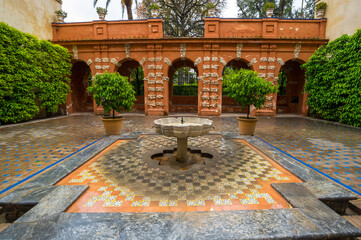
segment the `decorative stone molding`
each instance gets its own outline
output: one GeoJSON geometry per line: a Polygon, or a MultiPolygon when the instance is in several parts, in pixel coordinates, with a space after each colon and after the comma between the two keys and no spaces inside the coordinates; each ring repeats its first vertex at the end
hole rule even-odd
{"type": "Polygon", "coordinates": [[[266,74],[264,73],[259,73],[258,76],[262,78],[266,78],[266,74]]]}
{"type": "Polygon", "coordinates": [[[155,69],[155,65],[148,65],[148,70],[153,69],[155,69]]]}
{"type": "Polygon", "coordinates": [[[110,66],[109,65],[105,65],[101,68],[104,70],[109,70],[110,68],[110,66]]]}
{"type": "Polygon", "coordinates": [[[271,57],[269,57],[268,60],[268,62],[275,62],[276,59],[271,57]]]}
{"type": "Polygon", "coordinates": [[[211,77],[216,78],[218,78],[218,73],[211,73],[211,77]]]}
{"type": "Polygon", "coordinates": [[[194,66],[196,66],[200,63],[201,63],[202,60],[201,57],[198,57],[195,61],[194,66]]]}
{"type": "Polygon", "coordinates": [[[156,75],[156,77],[162,77],[163,75],[163,73],[159,72],[157,72],[156,75]]]}
{"type": "Polygon", "coordinates": [[[155,92],[155,88],[153,87],[148,87],[148,92],[155,92]]]}
{"type": "Polygon", "coordinates": [[[73,52],[73,55],[74,59],[78,60],[78,50],[77,45],[73,45],[73,50],[72,48],[73,52]]]}
{"type": "Polygon", "coordinates": [[[186,55],[186,44],[185,43],[181,43],[180,46],[180,53],[181,59],[184,59],[186,55]]]}
{"type": "Polygon", "coordinates": [[[218,88],[211,88],[211,92],[218,92],[218,88]]]}
{"type": "Polygon", "coordinates": [[[259,62],[255,59],[257,58],[253,58],[248,65],[248,66],[252,66],[253,64],[259,62]]]}
{"type": "Polygon", "coordinates": [[[300,50],[301,52],[302,44],[301,43],[297,43],[295,46],[294,54],[294,58],[298,58],[299,56],[300,50]]]}
{"type": "Polygon", "coordinates": [[[204,80],[204,82],[203,80],[204,84],[210,84],[210,80],[204,80]]]}
{"type": "Polygon", "coordinates": [[[163,69],[163,65],[156,65],[156,69],[161,70],[163,69]]]}
{"type": "Polygon", "coordinates": [[[279,79],[279,77],[274,77],[274,82],[277,82],[279,79]]]}
{"type": "Polygon", "coordinates": [[[211,68],[214,69],[218,69],[219,67],[219,65],[211,65],[211,68]]]}
{"type": "Polygon", "coordinates": [[[202,100],[204,101],[205,100],[209,100],[211,98],[208,96],[202,96],[202,100]]]}
{"type": "Polygon", "coordinates": [[[210,65],[203,65],[203,69],[210,69],[210,65]]]}
{"type": "Polygon", "coordinates": [[[208,88],[203,88],[202,91],[205,92],[209,92],[211,90],[208,88]]]}
{"type": "Polygon", "coordinates": [[[148,99],[153,100],[157,97],[154,95],[148,95],[148,99]]]}
{"type": "Polygon", "coordinates": [[[204,61],[210,61],[210,57],[204,57],[204,61]]]}
{"type": "Polygon", "coordinates": [[[202,107],[205,107],[203,108],[207,107],[208,108],[210,106],[209,103],[205,102],[202,102],[202,107]]]}
{"type": "Polygon", "coordinates": [[[273,99],[273,96],[266,96],[267,100],[270,101],[273,99]]]}
{"type": "Polygon", "coordinates": [[[211,103],[210,107],[217,107],[219,105],[216,103],[212,104],[211,103]]]}
{"type": "Polygon", "coordinates": [[[92,64],[92,60],[90,59],[88,59],[87,62],[86,62],[88,66],[92,64]]]}
{"type": "Polygon", "coordinates": [[[155,73],[149,73],[148,76],[148,78],[153,77],[155,77],[155,73]]]}
{"type": "Polygon", "coordinates": [[[285,63],[282,58],[277,58],[277,61],[282,67],[285,63]]]}
{"type": "Polygon", "coordinates": [[[101,61],[101,59],[99,58],[95,58],[95,60],[93,60],[97,63],[100,63],[101,61]]]}
{"type": "Polygon", "coordinates": [[[221,56],[220,61],[225,67],[227,64],[227,62],[225,61],[223,57],[222,58],[221,56]]]}
{"type": "Polygon", "coordinates": [[[216,96],[211,96],[210,98],[213,100],[217,100],[218,98],[217,94],[216,96]]]}
{"type": "Polygon", "coordinates": [[[163,84],[163,80],[158,80],[157,79],[156,84],[163,84]]]}
{"type": "Polygon", "coordinates": [[[268,69],[273,70],[275,69],[275,66],[274,65],[270,65],[269,67],[268,65],[268,69]]]}
{"type": "Polygon", "coordinates": [[[106,62],[105,63],[109,62],[109,59],[107,58],[102,58],[102,62],[106,62]]]}
{"type": "Polygon", "coordinates": [[[260,57],[260,62],[267,62],[267,57],[262,57],[261,59],[260,57]]]}
{"type": "Polygon", "coordinates": [[[203,81],[205,79],[201,76],[200,76],[198,77],[197,78],[198,81],[203,81]]]}
{"type": "Polygon", "coordinates": [[[213,80],[212,79],[211,84],[216,85],[218,85],[219,81],[218,83],[218,80],[213,80]]]}
{"type": "Polygon", "coordinates": [[[149,80],[148,77],[143,78],[143,81],[148,81],[149,80]]]}
{"type": "Polygon", "coordinates": [[[144,56],[139,63],[139,64],[143,66],[143,65],[146,61],[146,58],[144,56]]]}
{"type": "Polygon", "coordinates": [[[212,57],[212,61],[214,62],[218,62],[218,57],[212,57]]]}
{"type": "Polygon", "coordinates": [[[274,77],[274,73],[267,73],[267,77],[269,78],[273,78],[274,77]]]}
{"type": "Polygon", "coordinates": [[[95,65],[95,69],[98,70],[102,69],[102,66],[99,65],[95,65]]]}
{"type": "Polygon", "coordinates": [[[156,105],[159,106],[163,107],[164,106],[163,102],[157,102],[156,105]]]}
{"type": "Polygon", "coordinates": [[[165,81],[169,81],[169,77],[163,77],[162,80],[165,81]]]}
{"type": "Polygon", "coordinates": [[[149,80],[148,79],[148,83],[149,85],[157,83],[155,82],[157,81],[151,80],[153,81],[149,80]]]}
{"type": "Polygon", "coordinates": [[[172,63],[168,58],[164,58],[164,61],[167,65],[172,66],[172,63]]]}
{"type": "Polygon", "coordinates": [[[218,81],[223,81],[223,77],[219,77],[221,78],[218,78],[218,81]]]}
{"type": "Polygon", "coordinates": [[[148,61],[153,62],[154,62],[155,59],[152,57],[153,58],[148,58],[148,61]]]}
{"type": "Polygon", "coordinates": [[[158,62],[162,61],[162,57],[158,57],[154,60],[157,62],[158,62]]]}
{"type": "Polygon", "coordinates": [[[130,44],[125,44],[125,48],[126,58],[130,58],[130,44]]]}
{"type": "Polygon", "coordinates": [[[238,59],[241,58],[242,55],[243,43],[238,43],[237,46],[237,50],[236,55],[238,59]]]}
{"type": "Polygon", "coordinates": [[[153,107],[157,106],[156,105],[155,102],[148,102],[148,106],[153,107]]]}
{"type": "Polygon", "coordinates": [[[156,87],[156,91],[159,92],[163,92],[163,89],[165,88],[161,87],[156,87]]]}
{"type": "Polygon", "coordinates": [[[203,73],[203,77],[210,77],[211,75],[211,73],[203,73]]]}
{"type": "Polygon", "coordinates": [[[157,95],[158,100],[159,99],[162,99],[163,97],[163,95],[157,95]]]}
{"type": "Polygon", "coordinates": [[[267,68],[268,67],[264,65],[260,65],[259,68],[261,70],[266,70],[267,68]]]}

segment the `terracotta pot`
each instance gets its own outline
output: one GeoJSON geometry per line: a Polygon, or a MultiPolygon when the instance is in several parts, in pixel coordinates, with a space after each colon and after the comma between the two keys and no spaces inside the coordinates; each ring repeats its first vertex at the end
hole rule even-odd
{"type": "Polygon", "coordinates": [[[106,134],[107,135],[120,135],[122,130],[123,117],[117,117],[115,118],[102,118],[102,119],[104,126],[106,134]]]}
{"type": "Polygon", "coordinates": [[[57,15],[58,24],[59,23],[64,23],[64,21],[65,17],[62,15],[57,15]]]}
{"type": "Polygon", "coordinates": [[[152,9],[151,12],[152,18],[157,18],[159,14],[159,10],[157,9],[152,9]]]}
{"type": "Polygon", "coordinates": [[[316,14],[317,18],[323,18],[325,13],[325,9],[320,9],[316,11],[316,14]]]}
{"type": "Polygon", "coordinates": [[[211,8],[213,9],[209,9],[208,12],[209,17],[216,17],[215,10],[216,9],[211,8]]]}
{"type": "Polygon", "coordinates": [[[239,124],[239,133],[242,135],[254,135],[255,130],[257,121],[258,121],[258,118],[254,117],[250,118],[241,117],[237,117],[239,124]]]}
{"type": "Polygon", "coordinates": [[[105,15],[107,14],[102,13],[98,13],[98,16],[100,20],[104,20],[105,19],[105,15]]]}

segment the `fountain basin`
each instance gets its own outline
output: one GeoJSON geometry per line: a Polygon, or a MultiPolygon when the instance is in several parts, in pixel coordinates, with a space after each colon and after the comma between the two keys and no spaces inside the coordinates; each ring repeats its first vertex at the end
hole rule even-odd
{"type": "Polygon", "coordinates": [[[208,133],[213,127],[213,121],[203,118],[191,117],[175,118],[171,117],[167,118],[158,119],[154,121],[154,126],[158,134],[164,135],[168,137],[184,138],[191,137],[195,137],[202,136],[208,133]],[[183,118],[183,123],[181,122],[183,118]]]}

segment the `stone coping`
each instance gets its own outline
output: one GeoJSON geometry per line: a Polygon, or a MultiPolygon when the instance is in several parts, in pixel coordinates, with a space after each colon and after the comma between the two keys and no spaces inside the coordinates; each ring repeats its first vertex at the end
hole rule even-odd
{"type": "Polygon", "coordinates": [[[356,196],[310,169],[254,137],[235,135],[224,133],[223,137],[227,138],[244,139],[255,147],[301,179],[306,183],[280,183],[272,185],[279,193],[289,201],[293,208],[289,209],[281,209],[238,211],[203,212],[131,213],[68,213],[64,212],[87,188],[87,186],[53,186],[58,181],[119,139],[137,139],[142,133],[133,133],[106,137],[30,182],[4,197],[0,201],[0,205],[5,208],[26,205],[35,205],[33,208],[0,233],[0,239],[165,239],[343,239],[361,236],[361,231],[348,222],[324,204],[321,200],[347,201],[356,198],[356,196]]]}

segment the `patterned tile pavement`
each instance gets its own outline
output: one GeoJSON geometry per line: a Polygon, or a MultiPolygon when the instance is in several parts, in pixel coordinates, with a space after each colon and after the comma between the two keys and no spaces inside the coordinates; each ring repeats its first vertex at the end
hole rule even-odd
{"type": "Polygon", "coordinates": [[[189,139],[189,147],[193,149],[207,148],[217,152],[218,156],[206,161],[206,164],[201,163],[197,169],[192,170],[195,166],[186,171],[178,170],[169,171],[170,166],[161,166],[151,160],[148,152],[152,152],[158,148],[160,153],[163,149],[173,149],[176,144],[175,139],[159,136],[144,136],[136,141],[122,141],[112,145],[107,152],[84,165],[58,183],[58,185],[90,185],[89,190],[69,208],[67,212],[134,212],[195,211],[244,210],[256,209],[285,208],[291,207],[270,185],[271,183],[282,182],[302,182],[300,180],[274,162],[259,155],[256,150],[242,140],[225,140],[220,136],[214,135],[189,139]]]}
{"type": "MultiPolygon", "coordinates": [[[[57,119],[51,119],[46,121],[0,127],[0,193],[0,197],[14,190],[17,186],[5,192],[6,188],[25,180],[40,171],[63,159],[104,136],[104,131],[99,117],[88,115],[74,115],[57,119]]],[[[361,130],[333,123],[294,116],[290,117],[281,116],[274,118],[260,118],[255,136],[320,171],[341,182],[356,191],[361,192],[361,130]]],[[[124,122],[124,132],[134,132],[138,131],[152,132],[153,120],[159,117],[127,116],[124,122]]],[[[214,121],[215,131],[232,132],[236,133],[238,128],[235,116],[225,115],[221,117],[210,117],[214,121]]]]}

